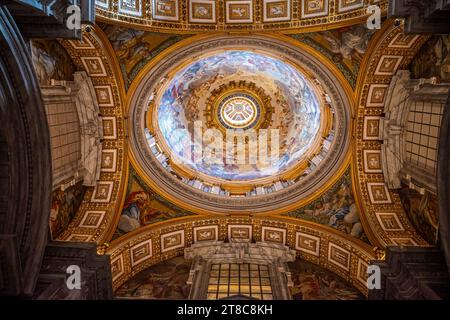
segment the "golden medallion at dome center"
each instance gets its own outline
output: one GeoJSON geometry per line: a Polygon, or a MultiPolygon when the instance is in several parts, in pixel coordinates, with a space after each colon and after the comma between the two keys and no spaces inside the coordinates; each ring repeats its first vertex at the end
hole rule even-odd
{"type": "Polygon", "coordinates": [[[258,121],[260,114],[260,106],[256,99],[250,95],[243,93],[234,93],[227,96],[219,103],[218,112],[219,122],[228,129],[248,129],[253,127],[258,121]]]}

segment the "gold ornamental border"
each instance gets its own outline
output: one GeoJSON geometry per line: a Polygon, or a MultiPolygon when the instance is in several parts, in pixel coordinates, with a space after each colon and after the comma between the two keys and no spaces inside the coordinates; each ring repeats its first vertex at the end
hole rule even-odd
{"type": "Polygon", "coordinates": [[[168,221],[150,225],[131,232],[111,242],[105,252],[111,258],[113,289],[116,290],[128,280],[142,271],[153,265],[171,258],[185,254],[183,250],[194,243],[194,236],[195,228],[208,227],[217,228],[217,237],[219,241],[228,239],[229,226],[251,226],[251,238],[255,241],[268,241],[263,239],[263,229],[268,228],[280,230],[286,234],[284,244],[296,251],[297,258],[305,260],[325,268],[343,278],[365,295],[367,295],[368,291],[366,282],[367,268],[371,261],[377,259],[378,249],[361,241],[332,228],[312,222],[296,219],[286,219],[282,217],[254,217],[243,215],[219,216],[213,215],[190,218],[179,218],[168,221]],[[181,246],[170,250],[162,250],[161,238],[174,233],[181,233],[184,240],[181,246]],[[299,236],[310,237],[316,241],[317,252],[310,252],[302,249],[299,243],[299,236]],[[332,255],[331,247],[339,248],[347,257],[347,266],[340,265],[332,255]]]}
{"type": "Polygon", "coordinates": [[[92,80],[94,87],[108,87],[111,91],[111,106],[100,106],[101,117],[110,119],[115,125],[115,136],[103,139],[102,146],[103,150],[117,150],[117,163],[115,172],[101,172],[100,178],[97,182],[97,186],[88,188],[78,211],[66,230],[59,236],[57,240],[103,243],[110,240],[117,226],[120,211],[123,206],[128,176],[128,142],[127,138],[124,111],[126,92],[119,65],[113,49],[108,39],[101,29],[97,26],[87,28],[83,25],[83,37],[81,42],[77,40],[60,40],[60,44],[66,49],[73,62],[79,70],[85,70],[92,80]],[[97,188],[104,183],[110,185],[110,195],[108,201],[93,201],[97,188]],[[96,61],[102,66],[104,73],[99,75],[91,73],[86,67],[86,61],[96,61]],[[101,218],[97,222],[95,227],[84,224],[92,213],[101,214],[101,218]]]}
{"type": "MultiPolygon", "coordinates": [[[[257,106],[252,101],[245,97],[241,98],[248,101],[254,110],[254,115],[241,127],[245,127],[256,120],[256,123],[252,127],[252,129],[257,129],[261,126],[262,122],[267,122],[266,117],[263,117],[263,115],[267,114],[266,110],[271,110],[272,108],[267,108],[260,97],[250,90],[242,88],[236,88],[231,90],[223,92],[220,96],[214,98],[213,106],[208,123],[208,127],[214,127],[220,130],[224,135],[226,132],[226,127],[220,122],[219,115],[225,122],[224,107],[219,113],[219,108],[222,101],[231,95],[238,94],[245,94],[251,96],[257,102],[257,106]]],[[[209,106],[207,105],[207,111],[209,106]]]]}
{"type": "Polygon", "coordinates": [[[428,38],[428,36],[410,36],[415,38],[410,45],[395,45],[395,41],[403,32],[403,25],[395,26],[392,18],[383,23],[382,29],[377,32],[370,41],[369,46],[362,63],[354,95],[357,103],[354,125],[354,142],[352,146],[354,172],[352,179],[356,188],[356,196],[362,216],[363,227],[372,243],[380,247],[393,246],[428,246],[427,242],[421,238],[407,218],[397,190],[388,190],[389,203],[373,203],[370,198],[368,184],[373,183],[386,186],[383,173],[365,173],[364,168],[364,150],[381,150],[381,140],[364,140],[364,120],[366,116],[375,117],[382,117],[384,113],[384,107],[367,107],[369,89],[372,84],[378,84],[389,85],[396,71],[408,69],[409,64],[428,38]],[[384,56],[393,57],[399,57],[401,62],[396,69],[388,74],[377,74],[377,70],[384,56]],[[377,213],[388,213],[396,216],[401,225],[398,230],[386,230],[377,217],[377,213]]]}
{"type": "Polygon", "coordinates": [[[352,9],[340,9],[340,3],[345,0],[327,0],[328,7],[316,16],[309,16],[303,12],[302,3],[314,0],[289,0],[290,16],[284,21],[264,21],[264,0],[252,0],[253,11],[252,22],[238,23],[226,21],[226,0],[215,0],[215,22],[191,22],[189,15],[189,0],[173,0],[169,2],[176,2],[178,7],[178,19],[171,17],[164,19],[164,17],[154,18],[152,0],[136,0],[136,8],[140,9],[140,13],[120,9],[120,0],[105,0],[107,6],[96,4],[96,21],[119,25],[125,27],[163,33],[186,34],[214,33],[227,32],[233,33],[266,32],[278,32],[288,34],[315,32],[345,27],[365,23],[368,17],[367,6],[376,5],[380,8],[382,16],[386,16],[388,5],[388,0],[356,0],[359,7],[352,9]]]}

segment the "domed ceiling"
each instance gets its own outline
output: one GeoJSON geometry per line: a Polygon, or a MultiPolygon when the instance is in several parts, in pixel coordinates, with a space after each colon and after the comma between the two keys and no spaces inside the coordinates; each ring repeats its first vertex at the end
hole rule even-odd
{"type": "MultiPolygon", "coordinates": [[[[157,125],[161,135],[172,157],[179,157],[178,161],[190,169],[204,174],[205,179],[209,176],[230,181],[244,181],[276,175],[290,168],[306,157],[317,138],[321,124],[321,110],[317,91],[298,69],[278,59],[259,53],[248,51],[224,51],[199,59],[176,73],[156,101],[157,125]],[[218,139],[226,139],[227,135],[234,134],[233,129],[251,130],[256,129],[254,133],[261,133],[260,129],[269,129],[273,140],[279,139],[280,150],[260,150],[259,157],[268,155],[266,160],[256,159],[239,164],[237,152],[224,152],[220,149],[221,154],[213,159],[195,159],[195,150],[191,146],[193,139],[195,122],[204,129],[215,128],[218,139]]],[[[254,154],[258,153],[255,136],[254,154]]]]}
{"type": "MultiPolygon", "coordinates": [[[[136,273],[157,262],[178,254],[204,236],[208,239],[227,240],[232,233],[245,234],[249,240],[281,243],[297,250],[301,258],[323,266],[342,275],[362,290],[366,290],[364,276],[365,267],[385,245],[425,245],[407,221],[396,192],[387,189],[381,168],[366,170],[366,155],[379,155],[380,142],[368,134],[371,124],[383,115],[383,106],[370,106],[372,87],[386,86],[397,69],[405,68],[427,37],[404,38],[391,21],[368,42],[369,36],[359,37],[364,26],[291,36],[272,33],[203,33],[195,36],[155,33],[116,25],[99,27],[85,34],[83,42],[63,41],[77,68],[91,75],[102,102],[101,109],[105,134],[104,151],[114,156],[113,169],[104,168],[96,187],[89,189],[75,218],[60,236],[60,240],[97,242],[102,250],[110,255],[115,289],[136,273]],[[245,154],[259,146],[251,132],[255,132],[256,140],[266,131],[269,141],[278,129],[278,159],[268,142],[266,155],[270,156],[268,163],[239,163],[239,153],[234,152],[227,158],[227,130],[244,130],[245,154]],[[199,128],[204,141],[223,148],[223,154],[218,158],[214,148],[203,148],[202,161],[197,161],[195,138],[199,128]],[[378,75],[380,56],[391,59],[393,55],[403,59],[400,65],[393,65],[389,75],[378,75]],[[123,228],[123,220],[132,221],[132,228],[123,228]],[[223,161],[218,163],[204,161],[210,158],[223,161]],[[374,198],[376,191],[387,199],[374,198]]],[[[339,12],[336,8],[351,1],[330,1],[329,20],[339,12]]],[[[114,1],[104,1],[113,12],[119,10],[114,1]]],[[[148,11],[144,10],[145,22],[156,26],[156,21],[150,20],[148,11]]],[[[105,20],[121,20],[125,15],[111,16],[105,20]]],[[[301,23],[312,23],[319,18],[305,20],[301,23]]],[[[185,30],[196,27],[186,23],[185,30]]],[[[178,23],[170,26],[177,31],[178,23]]],[[[295,28],[300,33],[307,29],[295,28]]]]}
{"type": "Polygon", "coordinates": [[[340,167],[347,153],[350,106],[345,91],[321,62],[297,47],[262,35],[257,37],[233,36],[208,37],[167,54],[143,71],[144,75],[138,86],[131,88],[130,121],[133,142],[132,146],[137,165],[149,184],[156,186],[161,195],[177,201],[179,206],[192,205],[189,209],[200,209],[226,212],[233,210],[258,212],[272,202],[274,209],[297,203],[322,186],[340,167]],[[269,202],[264,205],[260,200],[263,196],[269,202]]]}

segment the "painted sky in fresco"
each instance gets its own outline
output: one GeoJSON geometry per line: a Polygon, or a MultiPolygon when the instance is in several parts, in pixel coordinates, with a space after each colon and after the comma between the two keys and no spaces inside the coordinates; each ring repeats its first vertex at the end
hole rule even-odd
{"type": "MultiPolygon", "coordinates": [[[[167,144],[182,160],[184,164],[195,170],[211,176],[228,180],[248,180],[265,177],[276,174],[291,167],[300,160],[310,146],[319,130],[320,124],[320,110],[318,100],[309,83],[301,73],[292,66],[280,60],[261,54],[248,51],[227,51],[197,60],[180,71],[173,77],[159,101],[157,117],[159,128],[167,144]],[[227,163],[223,165],[211,164],[203,162],[194,162],[190,146],[187,142],[192,141],[191,134],[193,126],[192,119],[192,111],[186,108],[192,92],[199,87],[211,86],[219,81],[224,81],[228,79],[251,80],[259,79],[258,83],[269,83],[280,91],[287,103],[292,120],[288,124],[289,128],[286,143],[280,151],[279,157],[270,159],[269,165],[262,167],[255,165],[245,167],[227,163]]],[[[277,108],[276,102],[272,101],[272,107],[277,108]]]]}

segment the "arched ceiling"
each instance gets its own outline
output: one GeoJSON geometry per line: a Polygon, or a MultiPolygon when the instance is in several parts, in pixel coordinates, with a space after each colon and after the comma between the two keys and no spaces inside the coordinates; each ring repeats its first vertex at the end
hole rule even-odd
{"type": "MultiPolygon", "coordinates": [[[[299,32],[314,28],[336,28],[344,24],[355,24],[364,9],[352,9],[343,14],[338,7],[351,2],[358,6],[358,1],[325,1],[329,4],[327,16],[303,19],[299,1],[292,1],[292,22],[262,23],[262,10],[257,11],[260,24],[227,26],[222,17],[224,9],[217,10],[218,26],[187,22],[188,16],[180,18],[180,22],[155,21],[151,17],[151,3],[142,3],[142,18],[120,9],[118,3],[106,1],[97,1],[99,21],[167,32],[205,30],[203,34],[187,37],[151,33],[161,44],[139,56],[141,43],[132,41],[133,36],[120,43],[120,34],[111,42],[99,26],[84,34],[83,41],[61,41],[78,68],[86,71],[92,79],[98,94],[105,135],[102,148],[114,156],[115,170],[103,170],[95,188],[89,188],[77,214],[59,240],[88,241],[99,243],[99,253],[111,253],[114,288],[118,287],[136,273],[157,262],[182,253],[183,248],[197,241],[197,231],[209,229],[221,241],[227,238],[231,227],[243,228],[255,240],[264,240],[267,233],[278,234],[284,243],[297,250],[299,257],[320,265],[340,275],[364,292],[365,269],[381,248],[391,245],[428,245],[408,223],[397,193],[386,188],[382,170],[366,172],[364,162],[367,151],[380,151],[380,142],[367,136],[367,121],[380,119],[384,106],[367,106],[371,85],[388,85],[396,70],[406,67],[428,37],[401,37],[402,28],[387,20],[375,35],[357,41],[359,49],[348,52],[349,41],[337,30],[297,37],[270,33],[253,33],[249,35],[209,34],[212,28],[238,30],[269,28],[299,32]],[[179,168],[175,175],[164,168],[150,151],[147,131],[162,140],[162,152],[171,139],[158,131],[160,98],[197,62],[233,52],[268,55],[266,59],[276,59],[299,74],[298,83],[304,82],[312,100],[303,107],[318,105],[319,129],[313,136],[323,138],[322,133],[333,129],[335,134],[329,149],[315,169],[302,176],[306,169],[294,171],[300,183],[267,194],[247,197],[236,197],[215,195],[182,182],[177,176],[192,174],[193,167],[179,168]],[[159,218],[133,222],[133,227],[120,233],[121,219],[133,203],[150,217],[159,218]],[[380,61],[393,58],[399,59],[392,69],[380,73],[380,61]],[[164,247],[164,239],[173,236],[181,241],[174,247],[164,247]],[[384,194],[385,201],[374,200],[373,194],[377,189],[384,194]],[[131,42],[133,47],[123,51],[123,45],[131,42]],[[394,227],[383,219],[396,220],[394,227]],[[124,51],[129,55],[122,60],[124,51]]],[[[220,103],[227,104],[227,93],[250,94],[250,108],[265,107],[254,124],[262,126],[265,120],[272,119],[272,126],[281,126],[281,112],[266,102],[274,100],[277,90],[283,90],[281,81],[274,86],[274,77],[265,80],[254,75],[249,68],[246,80],[238,90],[227,81],[212,83],[216,95],[193,82],[202,99],[210,98],[212,110],[220,110],[220,103]]],[[[225,184],[221,176],[206,170],[207,183],[225,184]]],[[[198,115],[206,122],[211,121],[218,129],[221,125],[220,118],[210,118],[203,112],[198,115]]],[[[227,189],[242,192],[241,180],[227,189]]],[[[183,14],[188,15],[187,2],[179,1],[183,14]]],[[[144,31],[134,30],[127,33],[142,35],[144,31]]],[[[224,75],[223,79],[232,80],[232,73],[224,75]]],[[[183,99],[183,108],[188,107],[190,102],[183,99]]],[[[293,165],[301,163],[302,154],[293,165]]],[[[314,116],[310,125],[315,129],[314,116]]]]}
{"type": "Polygon", "coordinates": [[[270,31],[296,32],[300,30],[304,32],[321,30],[354,24],[364,21],[368,15],[367,8],[370,4],[377,4],[384,13],[386,10],[388,1],[382,0],[283,0],[279,1],[269,0],[243,0],[239,1],[229,0],[130,0],[126,1],[116,0],[95,0],[98,19],[110,23],[119,23],[126,26],[162,32],[175,33],[199,33],[225,31],[229,32],[270,31]]]}

